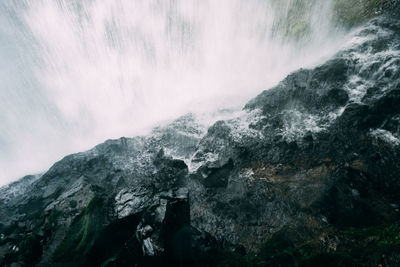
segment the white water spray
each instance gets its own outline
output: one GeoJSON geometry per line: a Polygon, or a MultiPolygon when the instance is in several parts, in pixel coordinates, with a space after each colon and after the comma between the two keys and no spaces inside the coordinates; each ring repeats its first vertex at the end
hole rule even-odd
{"type": "Polygon", "coordinates": [[[337,51],[343,36],[332,24],[332,3],[328,0],[303,1],[286,0],[91,0],[3,0],[0,5],[0,185],[23,175],[43,171],[64,155],[86,149],[109,138],[142,134],[157,123],[174,118],[188,112],[201,112],[243,105],[249,99],[277,83],[289,73],[300,67],[309,67],[320,62],[337,51]],[[304,1],[302,14],[294,13],[293,4],[304,1]],[[298,20],[292,25],[288,25],[288,20],[298,20]],[[296,27],[302,27],[300,38],[296,27]]]}

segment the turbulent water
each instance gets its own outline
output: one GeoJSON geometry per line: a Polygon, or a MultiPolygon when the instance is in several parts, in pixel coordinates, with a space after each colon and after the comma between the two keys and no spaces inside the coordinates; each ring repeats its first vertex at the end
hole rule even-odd
{"type": "Polygon", "coordinates": [[[106,139],[143,134],[152,126],[189,112],[207,112],[218,109],[238,107],[261,91],[274,85],[293,70],[318,64],[338,50],[346,35],[333,24],[332,1],[264,0],[181,0],[160,1],[106,0],[1,0],[0,8],[0,185],[25,174],[43,171],[64,155],[86,149],[106,139]]]}

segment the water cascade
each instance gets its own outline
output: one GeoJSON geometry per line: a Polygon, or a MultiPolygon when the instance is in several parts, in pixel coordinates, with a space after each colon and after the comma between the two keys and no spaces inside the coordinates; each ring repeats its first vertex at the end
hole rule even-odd
{"type": "Polygon", "coordinates": [[[312,67],[335,53],[344,42],[345,33],[338,28],[333,17],[333,1],[284,0],[148,0],[2,0],[0,7],[0,185],[26,174],[44,171],[52,163],[67,154],[84,150],[107,139],[144,134],[154,125],[170,120],[189,112],[199,113],[239,107],[263,90],[276,84],[292,71],[302,67],[312,67]]]}

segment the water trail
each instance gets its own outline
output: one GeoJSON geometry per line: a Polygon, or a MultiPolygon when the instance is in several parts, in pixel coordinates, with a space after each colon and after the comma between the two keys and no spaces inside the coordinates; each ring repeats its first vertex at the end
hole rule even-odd
{"type": "Polygon", "coordinates": [[[142,134],[157,123],[174,118],[187,112],[201,112],[242,105],[250,98],[280,81],[290,72],[298,68],[312,66],[337,51],[344,36],[332,23],[332,1],[265,0],[85,0],[3,0],[0,5],[0,185],[23,175],[45,170],[52,163],[68,153],[84,150],[106,139],[142,134]]]}

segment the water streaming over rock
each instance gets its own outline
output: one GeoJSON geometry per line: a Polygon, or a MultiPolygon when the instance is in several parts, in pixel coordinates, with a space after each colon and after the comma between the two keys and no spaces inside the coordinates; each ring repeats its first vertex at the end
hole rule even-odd
{"type": "Polygon", "coordinates": [[[0,185],[25,174],[43,171],[53,162],[66,154],[86,149],[106,139],[146,133],[147,129],[161,122],[175,118],[188,112],[208,112],[218,109],[239,107],[256,94],[276,84],[292,71],[302,67],[309,67],[321,62],[338,50],[343,41],[345,34],[334,25],[332,1],[264,0],[193,0],[171,1],[93,0],[82,1],[74,0],[2,0],[0,7],[0,185]]]}

